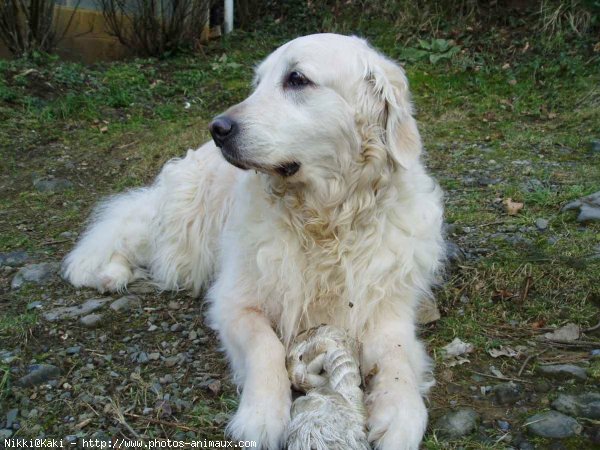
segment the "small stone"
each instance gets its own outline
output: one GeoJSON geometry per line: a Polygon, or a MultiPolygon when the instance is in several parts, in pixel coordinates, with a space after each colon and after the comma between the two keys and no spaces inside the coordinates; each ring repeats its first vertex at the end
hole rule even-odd
{"type": "Polygon", "coordinates": [[[7,412],[6,417],[6,428],[12,428],[13,425],[17,418],[19,410],[17,409],[12,409],[7,412]]]}
{"type": "Polygon", "coordinates": [[[581,433],[582,427],[575,419],[555,411],[549,411],[543,413],[537,414],[527,419],[526,424],[529,431],[534,434],[541,437],[557,439],[567,438],[581,433]]]}
{"type": "Polygon", "coordinates": [[[507,432],[511,427],[508,421],[498,420],[497,423],[499,428],[503,431],[507,432]]]}
{"type": "Polygon", "coordinates": [[[510,405],[515,403],[521,399],[523,395],[523,391],[522,386],[511,381],[512,382],[503,383],[499,384],[494,387],[494,393],[496,401],[501,405],[510,405]]]}
{"type": "Polygon", "coordinates": [[[433,428],[438,431],[442,436],[453,439],[468,435],[476,429],[479,418],[479,414],[471,408],[461,408],[461,409],[448,413],[438,419],[433,428]]]}
{"type": "Polygon", "coordinates": [[[142,351],[137,355],[137,362],[142,363],[146,363],[149,361],[149,357],[147,353],[142,351]]]}
{"type": "Polygon", "coordinates": [[[176,310],[180,309],[180,306],[178,302],[174,301],[170,301],[168,304],[168,308],[172,310],[176,310]]]}
{"type": "Polygon", "coordinates": [[[581,380],[587,380],[587,374],[585,369],[581,367],[573,365],[567,364],[559,364],[557,365],[547,365],[538,367],[538,371],[546,376],[558,379],[571,379],[575,378],[581,380]]]}
{"type": "Polygon", "coordinates": [[[153,352],[148,354],[148,359],[151,360],[158,360],[160,357],[160,353],[156,352],[153,352]]]}
{"type": "Polygon", "coordinates": [[[67,354],[72,355],[79,354],[82,347],[78,346],[67,347],[66,352],[67,354]]]}
{"type": "Polygon", "coordinates": [[[64,191],[73,187],[73,183],[68,180],[60,178],[49,178],[39,178],[34,180],[33,184],[36,189],[40,192],[44,192],[53,193],[60,192],[64,191]]]}
{"type": "Polygon", "coordinates": [[[147,416],[145,415],[150,415],[153,411],[154,409],[150,407],[145,407],[142,412],[142,415],[147,416]]]}
{"type": "Polygon", "coordinates": [[[94,328],[100,325],[103,318],[103,314],[93,313],[80,318],[80,323],[84,326],[88,328],[94,328]]]}
{"type": "Polygon", "coordinates": [[[46,364],[40,364],[36,365],[30,366],[30,370],[28,374],[21,378],[18,383],[24,387],[35,386],[56,378],[60,375],[60,369],[54,365],[46,364]]]}
{"type": "Polygon", "coordinates": [[[221,382],[218,380],[213,380],[212,382],[208,384],[208,390],[214,395],[219,395],[219,394],[221,390],[221,382]]]}
{"type": "Polygon", "coordinates": [[[104,298],[95,298],[87,300],[83,304],[74,306],[55,308],[43,314],[44,318],[49,321],[55,321],[67,319],[71,319],[89,314],[103,307],[108,302],[112,300],[109,296],[104,298]]]}
{"type": "Polygon", "coordinates": [[[157,330],[159,328],[156,325],[152,324],[151,324],[148,329],[149,332],[152,332],[157,330]]]}
{"type": "Polygon", "coordinates": [[[540,231],[544,231],[548,229],[549,220],[542,218],[538,218],[537,220],[536,218],[535,224],[538,230],[540,231]]]}
{"type": "Polygon", "coordinates": [[[576,221],[583,222],[600,221],[600,191],[597,192],[569,203],[562,208],[561,211],[565,211],[579,209],[580,211],[576,221]]]}
{"type": "Polygon", "coordinates": [[[166,358],[164,362],[167,367],[172,367],[179,363],[180,361],[180,360],[179,356],[172,356],[167,358],[166,358]]]}
{"type": "Polygon", "coordinates": [[[577,417],[583,417],[594,420],[600,419],[600,393],[585,393],[576,396],[563,394],[559,395],[552,403],[552,408],[563,413],[577,417]]]}
{"type": "Polygon", "coordinates": [[[132,295],[127,295],[129,296],[124,296],[118,299],[111,303],[110,308],[117,312],[123,312],[128,311],[132,309],[139,308],[141,307],[141,302],[138,296],[132,295]]]}
{"type": "Polygon", "coordinates": [[[173,332],[178,332],[182,330],[184,328],[182,324],[178,323],[171,325],[170,330],[173,332]]]}
{"type": "Polygon", "coordinates": [[[191,331],[188,336],[188,339],[193,340],[197,339],[198,336],[196,331],[191,331]]]}
{"type": "Polygon", "coordinates": [[[13,433],[13,431],[9,429],[0,429],[0,442],[4,442],[5,439],[8,439],[12,437],[13,433]]]}
{"type": "Polygon", "coordinates": [[[592,153],[600,153],[600,139],[592,139],[590,143],[590,149],[592,153]]]}
{"type": "Polygon", "coordinates": [[[4,252],[0,253],[0,266],[6,266],[13,267],[21,265],[25,263],[31,259],[30,255],[24,251],[14,251],[12,252],[4,252]]]}
{"type": "Polygon", "coordinates": [[[461,248],[455,243],[451,241],[446,241],[446,256],[448,261],[451,266],[456,266],[462,263],[466,258],[465,254],[461,248]]]}
{"type": "Polygon", "coordinates": [[[46,263],[32,264],[25,266],[19,270],[12,280],[11,285],[11,289],[20,289],[25,283],[29,283],[41,285],[45,285],[52,281],[59,269],[60,265],[54,262],[44,262],[46,263]]]}
{"type": "Polygon", "coordinates": [[[38,309],[42,308],[43,305],[41,301],[33,301],[35,302],[28,303],[26,307],[28,311],[29,310],[38,309]]]}

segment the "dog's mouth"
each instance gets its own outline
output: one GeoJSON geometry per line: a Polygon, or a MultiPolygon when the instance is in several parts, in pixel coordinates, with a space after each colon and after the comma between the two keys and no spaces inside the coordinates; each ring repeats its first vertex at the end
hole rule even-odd
{"type": "Polygon", "coordinates": [[[224,146],[219,148],[221,148],[221,152],[226,161],[238,168],[242,170],[255,170],[269,174],[275,174],[285,178],[295,175],[301,169],[301,163],[293,161],[279,164],[275,166],[266,166],[241,158],[236,150],[224,146]]]}

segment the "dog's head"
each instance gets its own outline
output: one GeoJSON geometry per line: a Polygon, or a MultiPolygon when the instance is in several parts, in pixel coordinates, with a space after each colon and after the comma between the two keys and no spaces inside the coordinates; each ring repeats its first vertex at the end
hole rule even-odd
{"type": "Polygon", "coordinates": [[[248,98],[214,119],[209,128],[215,142],[230,163],[242,169],[253,169],[286,179],[290,182],[307,182],[324,178],[347,176],[353,169],[355,173],[370,165],[372,174],[384,169],[408,168],[416,161],[421,150],[417,127],[412,115],[407,80],[401,67],[374,50],[362,39],[331,34],[318,34],[298,38],[280,47],[258,66],[254,83],[255,89],[248,98]]]}

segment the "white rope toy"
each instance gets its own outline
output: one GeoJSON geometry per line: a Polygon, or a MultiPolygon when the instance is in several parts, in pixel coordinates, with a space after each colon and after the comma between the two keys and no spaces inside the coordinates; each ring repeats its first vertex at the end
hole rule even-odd
{"type": "Polygon", "coordinates": [[[323,325],[308,330],[300,334],[292,344],[287,360],[288,373],[294,388],[307,394],[294,400],[291,411],[291,422],[288,429],[287,442],[287,450],[370,450],[366,433],[366,418],[358,359],[358,344],[343,332],[331,326],[323,325]]]}

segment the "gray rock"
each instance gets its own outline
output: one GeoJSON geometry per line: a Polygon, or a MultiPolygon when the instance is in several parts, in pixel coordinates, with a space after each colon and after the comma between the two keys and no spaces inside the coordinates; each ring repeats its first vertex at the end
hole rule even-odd
{"type": "Polygon", "coordinates": [[[526,423],[529,431],[534,434],[541,437],[558,439],[567,438],[581,433],[582,427],[576,420],[571,417],[555,411],[550,411],[538,414],[537,414],[527,419],[526,423]]]}
{"type": "Polygon", "coordinates": [[[26,387],[38,385],[50,380],[57,378],[60,374],[60,369],[54,365],[46,364],[32,365],[28,374],[21,378],[18,382],[19,385],[26,387]]]}
{"type": "Polygon", "coordinates": [[[523,391],[522,386],[511,381],[512,382],[503,383],[496,385],[493,389],[496,401],[502,405],[508,405],[513,404],[520,400],[523,395],[523,391]]]}
{"type": "Polygon", "coordinates": [[[13,431],[9,429],[0,429],[0,442],[4,442],[4,439],[8,439],[12,437],[13,433],[13,431]]]}
{"type": "Polygon", "coordinates": [[[53,193],[60,192],[64,191],[73,187],[73,183],[66,179],[58,178],[53,178],[50,177],[46,178],[39,178],[33,181],[33,186],[40,192],[44,192],[53,193]]]}
{"type": "Polygon", "coordinates": [[[12,428],[13,424],[16,420],[18,415],[19,410],[17,409],[12,409],[7,412],[6,417],[6,428],[12,428]]]}
{"type": "Polygon", "coordinates": [[[557,397],[552,404],[552,408],[566,414],[578,417],[584,417],[590,419],[600,419],[600,393],[586,393],[579,395],[570,395],[562,394],[557,397]]]}
{"type": "Polygon", "coordinates": [[[6,252],[0,253],[0,266],[9,266],[13,267],[21,265],[25,263],[31,259],[28,253],[24,251],[14,251],[12,252],[6,252]]]}
{"type": "Polygon", "coordinates": [[[29,310],[38,309],[42,307],[43,305],[41,301],[33,301],[35,302],[28,303],[26,307],[28,311],[29,310]]]}
{"type": "Polygon", "coordinates": [[[449,263],[453,266],[455,266],[461,263],[465,260],[465,254],[461,248],[455,243],[451,241],[446,241],[446,256],[449,263]]]}
{"type": "Polygon", "coordinates": [[[103,314],[93,313],[80,318],[80,323],[84,326],[88,328],[94,328],[100,325],[101,322],[103,318],[103,314]]]}
{"type": "Polygon", "coordinates": [[[600,139],[595,139],[590,142],[590,149],[592,153],[600,153],[600,139]]]}
{"type": "Polygon", "coordinates": [[[128,311],[132,309],[141,308],[141,302],[138,296],[132,295],[127,295],[129,296],[124,296],[118,299],[111,303],[110,308],[115,311],[120,312],[128,311]]]}
{"type": "Polygon", "coordinates": [[[59,307],[51,310],[43,314],[44,318],[49,321],[56,321],[66,319],[71,319],[91,313],[103,307],[108,302],[113,299],[109,297],[102,298],[96,298],[90,299],[79,305],[67,307],[59,307]]]}
{"type": "Polygon", "coordinates": [[[544,189],[544,184],[540,180],[533,178],[532,178],[521,185],[521,190],[527,192],[533,192],[544,189]]]}
{"type": "Polygon", "coordinates": [[[69,347],[66,349],[66,353],[70,355],[75,355],[80,353],[81,347],[79,346],[71,346],[73,347],[69,347]]]}
{"type": "Polygon", "coordinates": [[[600,190],[590,195],[569,203],[562,208],[562,211],[565,211],[579,209],[579,214],[577,218],[578,222],[600,221],[600,190]]]}
{"type": "Polygon", "coordinates": [[[455,411],[449,412],[437,420],[433,428],[438,431],[440,435],[451,439],[461,437],[470,434],[477,428],[477,424],[479,420],[479,414],[471,408],[462,408],[455,411]]]}
{"type": "Polygon", "coordinates": [[[587,374],[585,369],[581,367],[573,365],[567,364],[559,364],[557,365],[547,365],[538,367],[538,371],[546,376],[558,379],[571,379],[575,378],[581,380],[587,380],[587,374]]]}
{"type": "Polygon", "coordinates": [[[542,218],[538,218],[537,220],[536,218],[535,224],[537,228],[539,231],[543,231],[547,230],[549,222],[547,219],[542,218]]]}
{"type": "Polygon", "coordinates": [[[11,289],[19,289],[26,283],[30,283],[42,285],[47,284],[51,281],[59,270],[60,264],[55,262],[44,262],[46,263],[30,264],[20,269],[14,277],[11,283],[11,289]]]}

